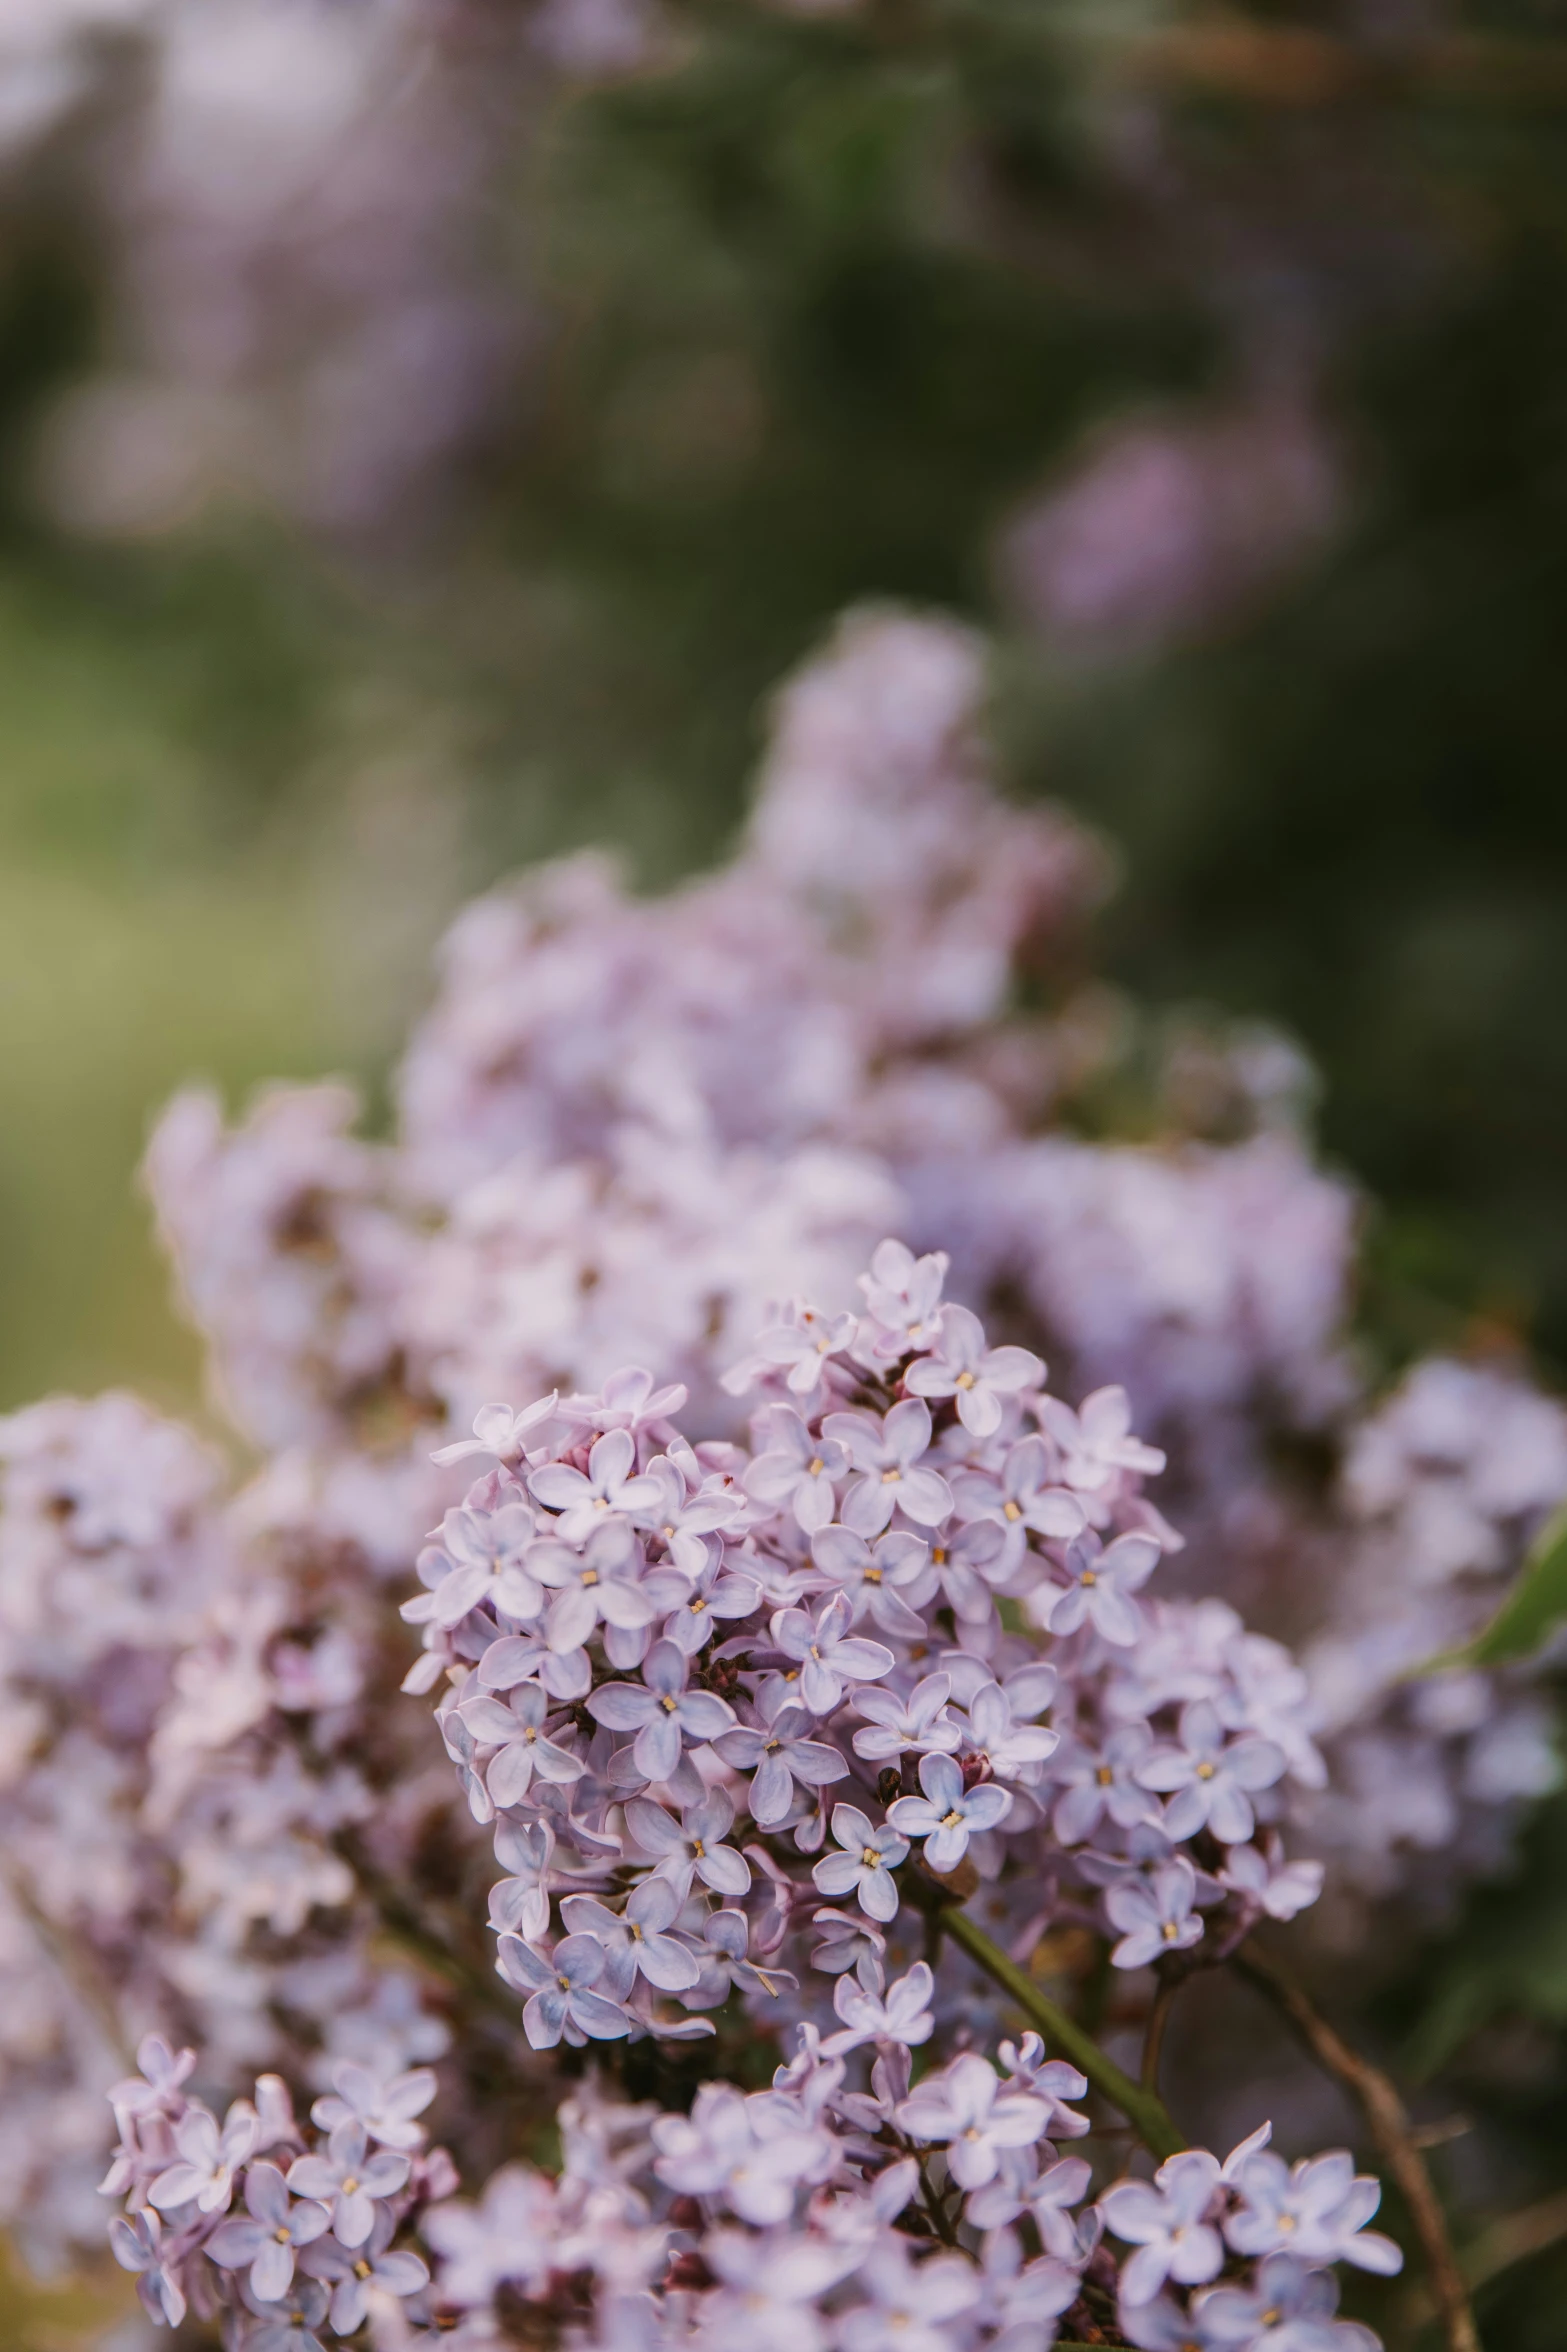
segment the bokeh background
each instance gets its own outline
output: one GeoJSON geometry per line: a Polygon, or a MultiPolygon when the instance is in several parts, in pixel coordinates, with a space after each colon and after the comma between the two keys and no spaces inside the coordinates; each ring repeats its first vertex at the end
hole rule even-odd
{"type": "Polygon", "coordinates": [[[1122,857],[1100,944],[1108,972],[1157,1006],[1206,1002],[1284,1022],[1318,1064],[1325,1146],[1377,1195],[1367,1310],[1393,1352],[1479,1317],[1567,1358],[1567,693],[1567,32],[1549,6],[1442,8],[1412,0],[1216,10],[1172,0],[259,0],[2,0],[0,79],[0,1401],[127,1378],[183,1402],[195,1380],[132,1183],[149,1112],[179,1079],[204,1072],[235,1096],[267,1072],[384,1074],[451,908],[516,862],[589,839],[617,841],[649,884],[719,856],[743,806],[762,696],[850,600],[887,596],[959,610],[992,630],[1011,780],[1101,823],[1122,857]]]}
{"type": "MultiPolygon", "coordinates": [[[[590,841],[616,843],[647,886],[722,858],[743,810],[767,691],[855,600],[892,598],[973,618],[995,643],[996,717],[1013,790],[1060,798],[1114,842],[1119,874],[1094,951],[1114,987],[1172,1020],[1209,1008],[1284,1025],[1318,1068],[1323,1148],[1369,1191],[1363,1335],[1385,1358],[1480,1337],[1567,1368],[1567,24],[1546,1],[1347,0],[1223,7],[1147,0],[0,0],[0,1404],[120,1382],[194,1409],[196,1350],[171,1310],[134,1176],[151,1113],[193,1074],[238,1098],[263,1077],[348,1070],[377,1104],[445,921],[466,896],[522,862],[590,841]]],[[[1567,2017],[1566,1806],[1546,1806],[1518,1889],[1487,1894],[1457,1931],[1442,1983],[1484,1986],[1556,2032],[1567,2017]]],[[[0,2338],[41,2348],[78,2340],[99,2306],[0,2277],[0,2338]]]]}

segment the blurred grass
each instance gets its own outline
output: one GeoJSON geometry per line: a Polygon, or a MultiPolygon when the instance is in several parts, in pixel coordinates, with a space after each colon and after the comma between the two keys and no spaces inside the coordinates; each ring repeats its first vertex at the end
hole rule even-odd
{"type": "Polygon", "coordinates": [[[15,570],[0,580],[0,1406],[49,1390],[134,1381],[170,1403],[189,1403],[198,1385],[195,1346],[175,1317],[134,1176],[151,1115],[175,1087],[195,1077],[216,1083],[233,1102],[265,1077],[341,1070],[372,1081],[389,1056],[422,986],[430,941],[466,882],[459,837],[461,797],[435,745],[405,713],[358,691],[350,665],[304,664],[208,607],[205,638],[180,605],[149,617],[15,570]],[[275,704],[291,694],[296,706],[282,725],[275,704]]]}
{"type": "Polygon", "coordinates": [[[102,2271],[63,2282],[40,2281],[32,2277],[0,2238],[0,2340],[9,2352],[85,2352],[86,2346],[103,2343],[107,2331],[136,2311],[132,2281],[105,2264],[102,2271]]]}

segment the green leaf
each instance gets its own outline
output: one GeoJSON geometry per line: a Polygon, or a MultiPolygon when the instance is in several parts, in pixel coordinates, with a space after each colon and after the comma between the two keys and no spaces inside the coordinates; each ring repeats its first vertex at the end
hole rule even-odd
{"type": "Polygon", "coordinates": [[[1497,1614],[1467,1644],[1429,1660],[1419,1671],[1422,1675],[1459,1668],[1493,1666],[1530,1655],[1539,1648],[1547,1635],[1567,1616],[1567,1509],[1566,1505],[1546,1522],[1529,1550],[1519,1574],[1497,1614]]]}

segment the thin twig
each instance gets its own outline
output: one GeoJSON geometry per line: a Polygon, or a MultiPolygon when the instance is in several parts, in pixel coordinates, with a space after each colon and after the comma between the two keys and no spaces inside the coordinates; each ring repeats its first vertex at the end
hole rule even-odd
{"type": "Polygon", "coordinates": [[[1402,2191],[1418,2234],[1449,2352],[1482,2352],[1466,2286],[1427,2166],[1412,2136],[1410,2118],[1392,2079],[1348,2045],[1297,1985],[1265,1954],[1250,1944],[1234,1955],[1232,1965],[1274,2004],[1318,2063],[1351,2093],[1363,2111],[1379,2154],[1402,2191]]]}
{"type": "Polygon", "coordinates": [[[1141,2085],[1145,2091],[1157,2096],[1159,2072],[1163,2041],[1180,1980],[1171,1976],[1163,1976],[1159,1980],[1147,2021],[1140,2068],[1141,2085]]]}
{"type": "MultiPolygon", "coordinates": [[[[1567,2235],[1567,2192],[1559,2192],[1498,2221],[1478,2234],[1459,2255],[1460,2269],[1472,2292],[1516,2264],[1561,2242],[1567,2235]]],[[[1413,2331],[1437,2316],[1438,2308],[1432,2291],[1423,2283],[1409,2293],[1401,2309],[1407,2326],[1413,2331]]]]}
{"type": "Polygon", "coordinates": [[[1186,2143],[1158,2096],[1133,2081],[1065,2011],[1040,1990],[1034,1980],[991,1940],[951,1894],[916,1867],[904,1871],[902,1885],[921,1910],[939,1912],[942,1930],[1006,1991],[1057,2052],[1069,2060],[1129,2121],[1150,2150],[1162,2159],[1180,2151],[1186,2143]]]}

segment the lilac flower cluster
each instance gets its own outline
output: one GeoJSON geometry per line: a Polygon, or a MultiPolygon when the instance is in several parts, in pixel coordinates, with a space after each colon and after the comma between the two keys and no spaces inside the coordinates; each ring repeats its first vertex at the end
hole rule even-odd
{"type": "Polygon", "coordinates": [[[1406,1680],[1408,1667],[1470,1631],[1567,1483],[1567,1418],[1513,1372],[1419,1364],[1389,1399],[1364,1396],[1342,1336],[1353,1204],[1311,1164],[1289,1108],[1299,1071],[1276,1045],[1186,1042],[1177,1099],[1222,1096],[1225,1143],[1169,1110],[1162,1144],[1082,1141],[1051,1123],[1116,1049],[1102,991],[1065,984],[1050,1018],[1012,1009],[1021,976],[1062,968],[1101,861],[1059,815],[1005,808],[985,784],[976,645],[942,624],[863,614],[785,694],[753,829],[733,866],[666,900],[629,901],[595,862],[575,862],[468,911],[402,1075],[397,1139],[361,1142],[346,1089],[275,1090],[235,1130],[199,1095],[173,1105],[152,1146],[149,1181],[223,1404],[258,1465],[230,1491],[207,1445],[127,1399],[53,1400],[0,1424],[0,1985],[0,2215],[42,2257],[96,2234],[105,2096],[146,2034],[197,2047],[215,2114],[267,2073],[325,2097],[344,2062],[387,2084],[460,2043],[464,2085],[442,2130],[472,2180],[516,2153],[515,2101],[549,2112],[578,2044],[615,2065],[635,2040],[695,2065],[736,2000],[759,2029],[811,2024],[868,2051],[929,2012],[950,2053],[996,2046],[1005,2004],[951,1949],[922,2001],[920,1889],[960,1893],[1014,1960],[1074,1936],[1123,1972],[1205,1965],[1261,1918],[1357,1934],[1364,1902],[1446,1895],[1499,1855],[1521,1803],[1552,1771],[1541,1704],[1522,1672],[1406,1680]],[[1338,1466],[1313,1496],[1278,1467],[1302,1431],[1338,1466]],[[455,1783],[402,1681],[437,1702],[455,1783]],[[397,1612],[418,1554],[418,1663],[397,1612]]]}
{"type": "Polygon", "coordinates": [[[110,2248],[122,2268],[134,2274],[142,2306],[153,2322],[178,2328],[188,2311],[204,2321],[225,2315],[224,2342],[251,2352],[306,2352],[327,2326],[339,2336],[359,2332],[373,2304],[417,2296],[431,2276],[422,2256],[393,2242],[427,2202],[449,2195],[457,2178],[444,2150],[426,2151],[418,2118],[435,2094],[435,2078],[427,2069],[411,2070],[386,2086],[350,2062],[337,2068],[334,2092],[313,2102],[310,2131],[299,2126],[285,2081],[268,2073],[257,2080],[254,2099],[235,2099],[222,2119],[184,2089],[197,2060],[151,2035],[138,2050],[138,2073],[110,2091],[120,2141],[102,2190],[127,2202],[109,2226],[110,2248]]]}
{"type": "Polygon", "coordinates": [[[1097,1391],[1078,1412],[1045,1391],[1043,1363],[1021,1346],[990,1347],[977,1316],[942,1300],[946,1261],[887,1240],[860,1281],[865,1311],[830,1319],[801,1303],[778,1315],[730,1382],[758,1395],[749,1444],[686,1441],[671,1418],[685,1398],[639,1370],[616,1373],[599,1393],[482,1409],[472,1438],[443,1450],[494,1461],[419,1557],[420,1594],[402,1607],[426,1645],[404,1688],[447,1686],[437,1716],[476,1821],[494,1823],[507,1877],[491,1898],[502,1974],[527,1997],[522,2021],[533,2047],[693,2031],[736,1983],[765,1999],[797,1981],[777,1957],[814,1934],[849,2003],[882,1998],[886,1939],[901,1917],[899,1874],[916,1851],[926,1874],[968,1873],[1025,1948],[1061,1917],[1107,1928],[1114,1965],[1129,1969],[1306,1906],[1320,1888],[1321,1867],[1285,1863],[1265,1830],[1281,1816],[1286,1782],[1320,1786],[1323,1768],[1306,1728],[1304,1679],[1278,1644],[1244,1632],[1230,1611],[1144,1597],[1172,1533],[1142,1490],[1164,1457],[1134,1435],[1123,1391],[1097,1391]]]}
{"type": "Polygon", "coordinates": [[[241,2352],[318,2352],[371,2319],[378,2342],[435,2326],[461,2347],[495,2344],[500,2298],[534,2341],[621,2352],[628,2346],[842,2347],[842,2352],[946,2352],[1048,2345],[1074,2313],[1097,2332],[1110,2318],[1136,2346],[1376,2352],[1370,2330],[1335,2319],[1337,2262],[1387,2274],[1400,2266],[1393,2243],[1367,2227],[1380,2193],[1341,2150],[1289,2167],[1267,2150],[1266,2124],[1221,2163],[1200,2149],[1169,2158],[1152,2181],[1121,2179],[1090,2200],[1091,2165],[1053,2142],[1088,2129],[1069,2101],[1087,2086],[1030,2036],[992,2061],[969,2051],[911,2085],[911,2051],[931,2035],[931,1970],[920,1962],[862,2022],[824,2040],[809,2024],[769,2090],[748,2095],[721,2081],[702,2085],[689,2115],[615,2105],[592,2087],[563,2104],[558,2177],[512,2162],[491,2176],[477,2204],[450,2198],[456,2179],[444,2150],[425,2151],[418,2122],[434,2082],[412,2072],[375,2100],[351,2066],[300,2131],[285,2084],[268,2075],[220,2121],[182,2088],[195,2060],[149,2039],[138,2076],[114,2088],[121,2142],[104,2188],[128,2203],[110,2225],[111,2246],[155,2324],[225,2314],[225,2341],[241,2352]],[[868,2043],[876,2050],[862,2088],[851,2087],[849,2057],[868,2043]],[[417,2224],[437,2265],[395,2240],[417,2224]]]}

